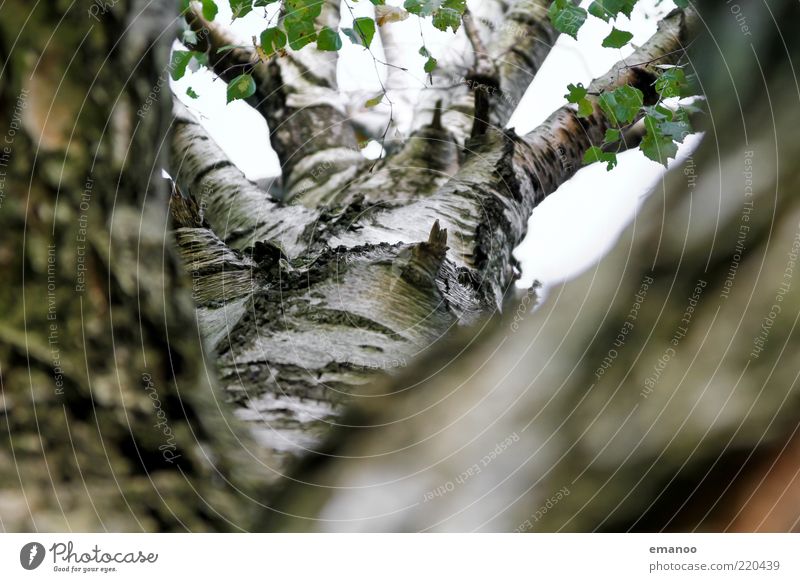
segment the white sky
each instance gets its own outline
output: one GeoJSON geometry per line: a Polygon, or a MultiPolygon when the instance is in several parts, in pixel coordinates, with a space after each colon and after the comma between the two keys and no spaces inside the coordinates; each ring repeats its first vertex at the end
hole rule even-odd
{"type": "MultiPolygon", "coordinates": [[[[619,155],[619,166],[607,173],[604,164],[594,164],[585,168],[538,207],[529,221],[529,234],[515,252],[522,265],[522,285],[529,285],[538,278],[546,287],[577,275],[594,264],[613,244],[623,229],[633,220],[643,196],[663,177],[664,169],[636,150],[619,155]]],[[[205,69],[172,83],[176,95],[198,115],[210,134],[251,180],[279,175],[279,160],[270,146],[267,127],[262,117],[240,100],[226,105],[225,84],[205,69]],[[185,96],[187,87],[192,87],[200,96],[196,101],[185,96]]],[[[567,84],[580,82],[587,84],[633,50],[630,45],[620,49],[601,48],[601,42],[612,26],[590,16],[576,40],[562,34],[508,124],[522,134],[532,130],[554,110],[566,103],[564,96],[567,84]]],[[[365,50],[344,39],[339,61],[338,82],[341,90],[371,97],[379,92],[380,85],[372,58],[365,50]]],[[[634,34],[632,44],[641,44],[655,32],[658,17],[675,7],[670,0],[664,0],[656,7],[657,0],[641,0],[629,20],[622,15],[615,25],[634,34]]],[[[413,91],[424,84],[423,59],[419,54],[420,28],[415,16],[403,22],[390,24],[400,39],[409,39],[402,65],[409,67],[408,82],[412,92],[409,102],[413,103],[413,91]]],[[[235,21],[232,26],[247,44],[266,27],[262,11],[258,9],[245,18],[235,21]]],[[[442,33],[425,22],[423,28],[426,44],[434,57],[441,54],[453,33],[442,33]]],[[[698,144],[698,137],[690,136],[679,150],[679,158],[683,159],[698,144]]],[[[372,5],[366,1],[352,4],[356,16],[371,15],[372,5]]],[[[222,22],[230,21],[230,11],[225,0],[218,0],[220,12],[216,19],[222,22]]],[[[383,60],[383,52],[377,34],[372,49],[376,57],[383,60]]],[[[351,26],[349,12],[343,9],[342,26],[351,26]]],[[[374,143],[366,155],[377,155],[381,148],[374,143]]],[[[401,5],[403,0],[388,0],[390,4],[401,5]]]]}

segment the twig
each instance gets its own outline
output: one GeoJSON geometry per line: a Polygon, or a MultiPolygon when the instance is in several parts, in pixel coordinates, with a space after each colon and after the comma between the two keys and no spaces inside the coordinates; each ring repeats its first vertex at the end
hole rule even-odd
{"type": "MultiPolygon", "coordinates": [[[[385,139],[389,129],[394,121],[393,117],[394,105],[380,76],[380,72],[377,66],[380,61],[375,56],[370,47],[364,46],[369,53],[372,59],[378,81],[384,96],[390,106],[389,119],[386,127],[380,139],[381,148],[381,153],[371,166],[370,171],[372,171],[377,163],[382,159],[385,149],[385,139]]],[[[362,39],[365,38],[358,24],[354,13],[349,3],[345,0],[344,4],[346,5],[353,19],[353,23],[362,39]]],[[[397,67],[403,70],[401,67],[397,67]]]]}

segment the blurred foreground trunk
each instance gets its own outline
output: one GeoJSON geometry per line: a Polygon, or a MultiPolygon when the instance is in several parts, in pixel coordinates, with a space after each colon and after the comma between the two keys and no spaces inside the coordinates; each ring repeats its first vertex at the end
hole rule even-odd
{"type": "Polygon", "coordinates": [[[0,524],[4,530],[89,531],[212,529],[247,527],[248,510],[240,502],[252,474],[259,472],[258,458],[230,428],[212,390],[214,383],[205,367],[190,294],[168,233],[168,185],[159,175],[165,159],[161,146],[171,115],[165,71],[176,15],[171,3],[116,2],[106,10],[75,8],[62,13],[49,2],[32,4],[13,0],[0,4],[0,141],[0,263],[4,276],[0,289],[0,396],[0,524]]]}

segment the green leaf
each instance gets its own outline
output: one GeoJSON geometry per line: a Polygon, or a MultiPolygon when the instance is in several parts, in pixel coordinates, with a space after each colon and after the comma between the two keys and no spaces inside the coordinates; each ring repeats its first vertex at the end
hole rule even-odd
{"type": "Polygon", "coordinates": [[[607,165],[606,169],[609,171],[613,169],[617,164],[617,158],[616,153],[603,151],[599,146],[592,146],[586,152],[582,160],[585,165],[597,162],[605,162],[607,165]]]}
{"type": "Polygon", "coordinates": [[[436,68],[437,64],[437,59],[431,56],[429,56],[424,65],[424,71],[427,73],[432,73],[435,68],[436,68]]]}
{"type": "Polygon", "coordinates": [[[620,13],[624,14],[626,17],[630,18],[632,12],[638,1],[639,0],[618,0],[620,4],[619,14],[620,13]]]}
{"type": "Polygon", "coordinates": [[[193,99],[197,99],[199,96],[193,89],[192,87],[188,87],[186,91],[187,96],[188,96],[193,99]]]}
{"type": "Polygon", "coordinates": [[[432,22],[433,26],[440,30],[445,31],[450,27],[455,33],[460,26],[462,17],[466,9],[466,0],[444,0],[440,7],[433,14],[432,22]]]}
{"type": "Polygon", "coordinates": [[[679,67],[672,67],[662,72],[656,81],[655,86],[657,92],[663,99],[674,97],[686,97],[694,94],[694,90],[691,86],[683,69],[679,67]]]}
{"type": "Polygon", "coordinates": [[[227,104],[238,99],[246,99],[252,96],[256,90],[256,85],[254,80],[250,74],[243,74],[230,81],[227,91],[227,104]]]}
{"type": "Polygon", "coordinates": [[[254,4],[254,7],[264,7],[276,2],[280,1],[278,0],[255,0],[254,4]]]}
{"type": "Polygon", "coordinates": [[[285,47],[287,40],[286,34],[280,29],[276,27],[272,27],[264,30],[260,36],[260,41],[261,47],[267,57],[269,57],[285,47]]]}
{"type": "Polygon", "coordinates": [[[570,84],[567,86],[569,93],[564,96],[570,103],[578,103],[587,96],[588,92],[582,83],[578,83],[577,85],[573,84],[570,84]]]}
{"type": "Polygon", "coordinates": [[[370,46],[375,34],[375,23],[371,18],[365,17],[359,17],[354,20],[354,29],[358,35],[360,42],[358,43],[368,48],[370,46]]]}
{"type": "Polygon", "coordinates": [[[302,21],[313,26],[314,20],[321,14],[322,6],[325,0],[285,0],[284,5],[286,13],[285,21],[302,21]]]}
{"type": "Polygon", "coordinates": [[[450,28],[455,32],[460,26],[462,17],[466,9],[466,0],[406,0],[403,7],[410,13],[423,17],[432,16],[432,22],[433,26],[440,30],[445,31],[450,28]]]}
{"type": "Polygon", "coordinates": [[[233,17],[233,19],[240,18],[252,11],[252,0],[229,0],[229,2],[233,17]]]}
{"type": "Polygon", "coordinates": [[[446,31],[450,27],[455,33],[461,25],[461,14],[454,10],[450,9],[442,9],[435,13],[432,18],[432,23],[434,27],[442,31],[446,31]]]}
{"type": "Polygon", "coordinates": [[[593,113],[594,109],[592,103],[587,97],[588,91],[581,83],[576,84],[570,84],[567,86],[569,93],[564,96],[570,103],[578,104],[578,117],[588,117],[593,113]]]}
{"type": "Polygon", "coordinates": [[[643,93],[638,89],[627,84],[616,89],[612,92],[605,92],[600,96],[599,103],[601,108],[609,120],[616,124],[630,123],[635,119],[641,108],[643,103],[643,93]]]}
{"type": "Polygon", "coordinates": [[[285,11],[284,26],[287,34],[290,47],[296,51],[316,40],[317,34],[315,27],[315,20],[321,13],[323,0],[284,0],[284,7],[285,11]]]}
{"type": "Polygon", "coordinates": [[[688,111],[681,107],[674,111],[660,106],[645,108],[645,112],[658,123],[658,128],[661,133],[677,142],[682,143],[687,135],[693,132],[690,121],[688,111]]]}
{"type": "Polygon", "coordinates": [[[171,76],[174,81],[177,81],[185,75],[186,69],[192,58],[196,56],[200,56],[202,54],[195,51],[188,51],[176,50],[172,53],[170,67],[171,76]]]}
{"type": "Polygon", "coordinates": [[[668,159],[676,156],[678,149],[672,138],[663,133],[660,120],[656,116],[646,115],[644,121],[646,133],[640,144],[640,148],[646,157],[667,167],[668,159]]]}
{"type": "Polygon", "coordinates": [[[613,48],[620,48],[626,45],[633,38],[633,34],[629,32],[617,29],[615,26],[606,38],[602,42],[602,47],[613,48]]]}
{"type": "Polygon", "coordinates": [[[370,0],[372,4],[377,6],[380,5],[385,5],[385,0],[370,0]]]}
{"type": "Polygon", "coordinates": [[[214,0],[201,0],[202,4],[202,14],[204,18],[208,21],[213,21],[218,13],[218,6],[214,0]]]}
{"type": "Polygon", "coordinates": [[[376,106],[380,103],[381,103],[384,97],[385,93],[384,94],[383,92],[370,99],[365,102],[365,107],[367,108],[371,108],[376,106]]]}
{"type": "Polygon", "coordinates": [[[685,137],[692,133],[692,129],[688,119],[684,120],[678,119],[674,121],[669,121],[661,123],[660,129],[663,134],[668,137],[679,143],[684,143],[685,137]]]}
{"type": "Polygon", "coordinates": [[[604,143],[614,143],[620,140],[621,134],[621,130],[611,128],[606,130],[604,137],[604,143]]]}
{"type": "Polygon", "coordinates": [[[687,114],[701,114],[706,112],[702,106],[703,102],[699,101],[695,101],[691,103],[681,103],[681,109],[687,114]]]}
{"type": "Polygon", "coordinates": [[[328,27],[323,27],[318,34],[317,41],[317,49],[325,51],[336,51],[342,48],[342,41],[338,33],[334,30],[328,27]]]}
{"type": "Polygon", "coordinates": [[[404,4],[404,8],[413,14],[424,17],[432,15],[434,11],[438,8],[441,3],[441,0],[438,1],[434,0],[405,0],[404,4]]]}
{"type": "Polygon", "coordinates": [[[683,9],[688,8],[689,4],[688,0],[673,0],[677,8],[683,9]]]}
{"type": "MultiPolygon", "coordinates": [[[[193,58],[195,62],[199,65],[204,66],[208,66],[208,55],[203,52],[193,51],[193,58]]],[[[196,70],[191,67],[191,62],[189,67],[193,70],[196,70]]]]}
{"type": "Polygon", "coordinates": [[[656,105],[654,106],[650,106],[644,107],[645,114],[660,123],[672,119],[672,112],[673,111],[662,105],[656,105]]]}
{"type": "Polygon", "coordinates": [[[435,68],[437,64],[437,59],[433,58],[426,46],[422,46],[419,50],[419,54],[427,59],[424,65],[424,69],[426,73],[431,73],[435,68]]]}
{"type": "Polygon", "coordinates": [[[316,32],[314,26],[313,21],[297,20],[287,18],[284,22],[289,44],[292,49],[298,50],[316,40],[316,32]]]}
{"type": "Polygon", "coordinates": [[[343,27],[341,30],[349,39],[352,43],[358,45],[362,45],[361,40],[356,31],[351,28],[343,27]]]}
{"type": "Polygon", "coordinates": [[[573,4],[568,0],[556,0],[551,4],[548,15],[555,29],[560,32],[577,39],[577,33],[585,21],[588,13],[582,8],[573,4]]]}
{"type": "Polygon", "coordinates": [[[607,22],[611,19],[615,19],[620,12],[629,18],[633,8],[638,0],[596,0],[589,6],[588,13],[607,22]]]}

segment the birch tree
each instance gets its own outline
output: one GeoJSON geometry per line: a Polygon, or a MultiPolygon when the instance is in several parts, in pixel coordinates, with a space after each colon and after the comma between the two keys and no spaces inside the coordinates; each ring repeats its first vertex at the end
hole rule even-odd
{"type": "MultiPolygon", "coordinates": [[[[575,35],[585,17],[613,20],[634,4],[594,2],[587,11],[567,1],[479,2],[407,2],[404,9],[454,33],[459,59],[428,57],[429,87],[421,93],[405,141],[384,139],[395,120],[350,115],[336,82],[341,3],[289,1],[250,48],[215,19],[214,2],[184,4],[131,2],[92,4],[87,11],[7,3],[0,10],[2,129],[12,138],[4,158],[8,173],[0,218],[7,233],[0,255],[9,277],[1,292],[7,317],[0,330],[3,434],[0,516],[6,529],[210,530],[473,529],[508,530],[661,527],[756,528],[748,516],[747,475],[769,484],[769,470],[740,470],[703,505],[700,485],[737,450],[766,459],[792,440],[795,363],[790,362],[796,294],[791,282],[776,300],[797,219],[790,192],[796,184],[796,83],[789,67],[797,46],[777,34],[797,9],[787,1],[753,24],[751,53],[738,41],[742,22],[718,7],[698,12],[682,2],[661,21],[653,37],[586,87],[570,85],[566,104],[526,136],[503,128],[560,33],[575,35]],[[616,165],[616,153],[636,147],[665,164],[698,116],[706,135],[703,148],[668,179],[612,253],[591,273],[556,290],[535,313],[535,291],[515,292],[518,270],[512,251],[524,239],[530,213],[588,162],[616,165]],[[228,99],[245,99],[265,118],[283,175],[272,193],[248,181],[185,106],[170,103],[165,76],[179,76],[191,58],[207,64],[227,85],[228,99]],[[358,145],[366,139],[383,140],[385,154],[377,161],[364,159],[358,145]],[[702,89],[707,99],[706,116],[676,101],[702,89]],[[695,524],[677,519],[695,497],[703,510],[695,524]],[[744,187],[739,169],[750,162],[753,175],[744,187]],[[749,231],[746,245],[737,238],[745,214],[749,231]],[[188,51],[168,52],[178,34],[188,51]],[[165,167],[176,182],[160,179],[165,167]]],[[[387,8],[377,1],[376,14],[341,35],[368,48],[376,34],[392,56],[391,23],[378,23],[387,8]]],[[[271,2],[230,2],[237,17],[271,2]]],[[[791,530],[796,509],[769,527],[791,530]]],[[[608,43],[628,42],[613,32],[608,43]]]]}

